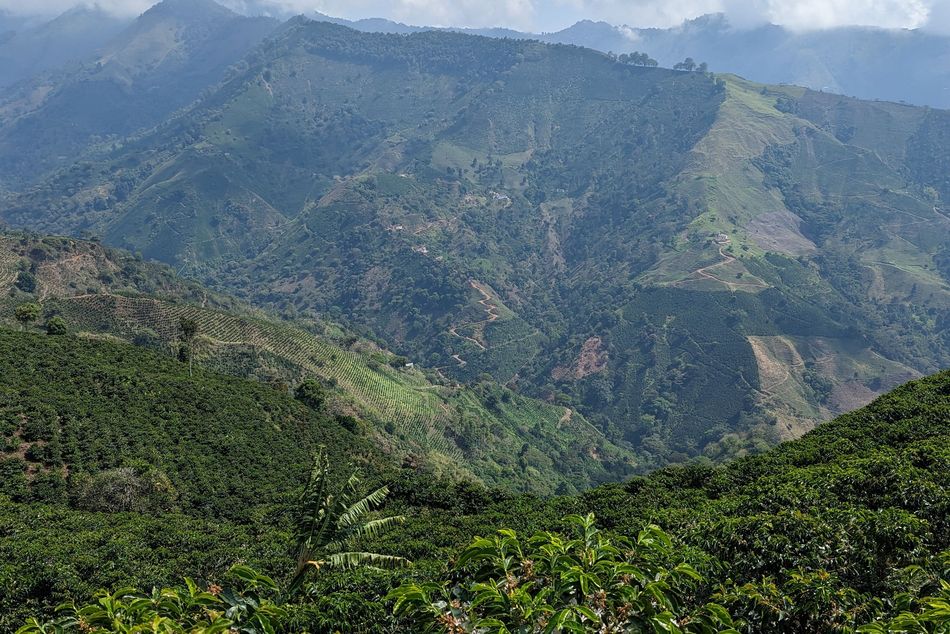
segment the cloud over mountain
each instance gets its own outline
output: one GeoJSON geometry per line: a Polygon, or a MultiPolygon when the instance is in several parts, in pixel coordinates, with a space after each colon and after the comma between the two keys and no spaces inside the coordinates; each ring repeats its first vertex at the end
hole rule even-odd
{"type": "MultiPolygon", "coordinates": [[[[470,27],[502,26],[533,31],[556,30],[582,19],[605,20],[613,23],[637,26],[672,26],[703,14],[725,12],[736,26],[745,26],[769,22],[800,30],[827,28],[850,25],[865,25],[892,28],[915,28],[925,26],[944,31],[950,30],[950,4],[945,0],[451,0],[262,0],[223,0],[223,4],[239,10],[249,8],[275,13],[304,13],[316,11],[347,18],[383,17],[414,24],[470,27]]],[[[34,0],[26,5],[20,0],[0,0],[0,9],[16,13],[52,13],[61,12],[77,4],[75,0],[34,0]]],[[[96,4],[112,12],[133,15],[147,9],[152,0],[96,0],[96,4]]]]}

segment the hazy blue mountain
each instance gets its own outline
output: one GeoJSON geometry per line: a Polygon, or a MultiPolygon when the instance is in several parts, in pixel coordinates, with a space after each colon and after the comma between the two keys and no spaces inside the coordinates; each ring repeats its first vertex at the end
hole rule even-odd
{"type": "Polygon", "coordinates": [[[97,49],[102,46],[129,24],[130,20],[116,17],[97,7],[80,6],[70,10],[52,20],[32,25],[26,19],[0,14],[0,87],[7,86],[43,71],[58,68],[70,62],[76,62],[89,56],[97,49]]]}
{"type": "Polygon", "coordinates": [[[29,181],[73,159],[92,146],[108,142],[156,124],[176,110],[195,100],[202,91],[221,80],[225,70],[258,44],[280,24],[271,18],[241,16],[209,0],[166,0],[148,10],[79,65],[53,72],[45,73],[19,85],[0,100],[0,187],[12,187],[29,181]]]}
{"type": "MultiPolygon", "coordinates": [[[[852,27],[797,33],[776,25],[768,25],[747,29],[732,28],[723,15],[707,15],[669,29],[642,29],[586,20],[554,33],[523,33],[507,29],[449,29],[454,31],[494,37],[504,37],[583,46],[604,52],[627,53],[638,51],[647,53],[665,67],[670,67],[688,57],[707,62],[713,71],[734,73],[755,81],[774,84],[790,84],[867,99],[883,99],[946,108],[950,107],[950,38],[917,30],[906,30],[852,27]]],[[[429,29],[380,19],[351,21],[316,15],[321,19],[367,32],[410,33],[429,29]]]]}
{"type": "Polygon", "coordinates": [[[732,72],[756,81],[801,85],[814,89],[871,99],[884,99],[940,107],[950,107],[950,38],[922,31],[853,27],[798,33],[771,24],[747,30],[733,28],[723,16],[704,16],[673,29],[617,29],[608,25],[598,25],[597,29],[573,27],[555,36],[556,40],[620,52],[643,50],[666,66],[688,57],[708,62],[713,71],[732,72]]]}

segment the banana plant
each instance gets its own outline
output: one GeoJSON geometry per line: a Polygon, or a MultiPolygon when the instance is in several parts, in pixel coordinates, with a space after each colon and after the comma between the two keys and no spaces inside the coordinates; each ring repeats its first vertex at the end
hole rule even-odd
{"type": "Polygon", "coordinates": [[[362,567],[393,569],[407,566],[411,563],[405,558],[360,550],[358,546],[363,540],[373,538],[406,520],[403,516],[391,516],[369,519],[371,514],[384,504],[389,494],[388,487],[383,486],[364,496],[359,495],[360,481],[356,473],[351,474],[342,487],[335,489],[331,486],[329,458],[322,450],[316,457],[309,479],[299,502],[295,528],[297,563],[295,572],[285,591],[285,600],[292,598],[301,588],[310,573],[324,568],[347,569],[362,567]]]}

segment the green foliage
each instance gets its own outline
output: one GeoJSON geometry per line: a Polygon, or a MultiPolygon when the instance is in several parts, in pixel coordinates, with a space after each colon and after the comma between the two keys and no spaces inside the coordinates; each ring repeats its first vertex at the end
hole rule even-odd
{"type": "MultiPolygon", "coordinates": [[[[196,369],[192,378],[187,369],[169,358],[126,344],[69,337],[48,337],[0,330],[0,433],[7,442],[22,441],[32,448],[24,466],[32,472],[68,469],[70,488],[83,508],[102,510],[159,510],[173,507],[214,517],[244,518],[253,508],[267,508],[293,491],[317,447],[325,443],[334,457],[360,458],[373,465],[380,462],[373,449],[326,414],[309,408],[257,382],[236,379],[196,369]]],[[[48,501],[66,503],[68,496],[64,492],[48,501]]]]}
{"type": "Polygon", "coordinates": [[[644,528],[633,542],[624,538],[610,539],[596,528],[593,513],[585,517],[569,516],[564,520],[574,531],[569,537],[545,531],[522,541],[514,530],[503,529],[494,538],[476,538],[455,563],[455,583],[406,584],[390,592],[396,613],[416,613],[422,631],[466,632],[485,631],[510,632],[734,632],[728,612],[719,605],[708,604],[695,611],[683,604],[703,578],[687,563],[677,562],[671,539],[655,525],[644,528]]]}
{"type": "Polygon", "coordinates": [[[18,630],[16,634],[56,634],[75,631],[101,633],[114,633],[165,632],[171,634],[214,634],[222,632],[241,632],[245,634],[273,634],[287,618],[287,612],[270,598],[277,594],[277,585],[272,579],[246,566],[241,565],[231,568],[229,575],[237,581],[237,587],[213,586],[202,590],[192,579],[186,578],[184,587],[153,589],[150,594],[143,594],[131,589],[124,589],[111,593],[103,591],[97,594],[94,602],[86,605],[66,604],[58,609],[64,615],[46,624],[34,618],[18,630]]]}
{"type": "Polygon", "coordinates": [[[62,335],[67,334],[69,330],[68,323],[60,316],[57,315],[52,317],[47,321],[45,326],[47,334],[52,335],[62,335]]]}
{"type": "Polygon", "coordinates": [[[16,279],[15,286],[20,290],[26,293],[32,293],[36,290],[37,284],[36,276],[31,272],[27,270],[21,270],[18,274],[16,279]]]}
{"type": "Polygon", "coordinates": [[[388,486],[381,487],[362,497],[358,494],[360,479],[352,473],[340,489],[334,488],[331,478],[329,457],[322,451],[316,458],[307,484],[298,505],[294,531],[296,542],[297,562],[294,574],[285,592],[286,597],[292,597],[299,591],[311,571],[325,568],[349,570],[359,567],[391,569],[409,565],[409,561],[404,558],[352,549],[367,539],[375,538],[405,520],[404,516],[390,516],[371,519],[367,517],[372,511],[383,505],[389,493],[388,486]]]}
{"type": "Polygon", "coordinates": [[[17,306],[15,310],[14,316],[21,324],[26,325],[30,324],[38,320],[42,313],[42,308],[38,303],[28,302],[17,306]]]}
{"type": "Polygon", "coordinates": [[[944,569],[943,575],[939,579],[939,591],[934,595],[915,598],[910,594],[906,593],[896,597],[895,604],[903,608],[909,604],[916,606],[916,611],[906,610],[891,619],[883,619],[860,627],[857,631],[864,634],[881,634],[898,632],[912,634],[940,634],[950,631],[950,552],[943,553],[944,569]]]}
{"type": "MultiPolygon", "coordinates": [[[[344,558],[311,575],[286,609],[293,629],[320,632],[345,631],[356,622],[365,631],[414,631],[446,625],[440,618],[512,620],[534,609],[586,624],[590,616],[574,606],[590,607],[600,619],[598,587],[618,605],[647,596],[658,574],[668,585],[662,593],[671,603],[651,602],[644,612],[662,620],[664,611],[695,617],[676,626],[687,629],[724,615],[708,603],[724,607],[738,632],[812,633],[853,630],[866,624],[881,629],[919,621],[918,631],[942,631],[928,620],[938,619],[950,532],[950,443],[945,422],[950,418],[950,372],[904,385],[871,405],[768,452],[721,466],[670,467],[626,483],[599,487],[578,496],[541,499],[488,492],[473,485],[447,485],[409,467],[393,478],[391,502],[405,521],[373,535],[363,530],[360,548],[314,550],[304,560],[331,562],[334,551],[412,557],[411,570],[380,571],[346,566],[360,561],[374,566],[374,557],[344,558]],[[395,621],[382,611],[383,596],[399,585],[406,594],[395,621]],[[616,572],[629,564],[644,572],[644,580],[617,585],[616,572]],[[566,532],[563,515],[596,513],[605,532],[574,518],[566,532]],[[589,601],[571,603],[582,580],[588,584],[589,601]],[[679,545],[673,549],[651,526],[659,526],[679,545]],[[474,535],[493,534],[501,525],[513,528],[492,538],[473,540],[474,535]],[[702,578],[700,582],[678,565],[688,562],[702,578]],[[456,562],[447,578],[445,561],[456,562]],[[527,581],[526,560],[535,578],[527,581]],[[511,598],[506,589],[515,580],[511,598]]],[[[181,574],[216,580],[238,558],[279,579],[291,582],[286,543],[293,538],[284,514],[247,504],[238,489],[216,486],[215,503],[240,508],[242,513],[221,524],[207,519],[206,506],[178,505],[202,520],[180,514],[92,513],[28,501],[37,481],[35,470],[20,503],[0,500],[0,615],[1,625],[15,629],[29,615],[49,614],[52,602],[88,600],[97,588],[163,586],[181,574]]],[[[326,470],[317,463],[315,484],[296,507],[302,520],[294,533],[310,536],[318,525],[339,536],[360,532],[378,517],[366,514],[352,524],[324,523],[320,509],[370,507],[372,500],[351,490],[349,504],[335,504],[346,482],[320,476],[326,470]]],[[[43,439],[56,433],[49,416],[39,416],[24,438],[43,439]]],[[[23,466],[4,461],[2,474],[25,474],[23,466]]],[[[122,347],[145,367],[140,351],[122,347]]],[[[38,343],[51,338],[14,335],[38,343]]],[[[283,508],[292,512],[295,503],[285,497],[283,508]]],[[[709,627],[725,628],[725,619],[709,627]]]]}
{"type": "Polygon", "coordinates": [[[309,379],[302,382],[295,390],[295,397],[302,402],[311,408],[318,409],[324,405],[328,395],[326,387],[320,382],[312,379],[309,379]]]}

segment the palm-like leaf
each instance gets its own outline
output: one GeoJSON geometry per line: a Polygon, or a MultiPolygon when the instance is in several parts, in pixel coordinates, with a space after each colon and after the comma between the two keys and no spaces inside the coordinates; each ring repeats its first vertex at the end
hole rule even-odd
{"type": "Polygon", "coordinates": [[[366,567],[387,570],[396,569],[406,567],[410,564],[409,560],[401,557],[378,554],[379,553],[349,551],[345,552],[334,553],[327,558],[326,564],[330,567],[340,569],[348,570],[359,567],[366,567]]]}
{"type": "Polygon", "coordinates": [[[389,493],[388,488],[384,486],[362,497],[358,495],[360,481],[356,474],[352,474],[338,491],[331,492],[329,483],[330,467],[328,458],[322,450],[317,456],[307,484],[300,499],[295,530],[297,545],[297,567],[285,594],[288,598],[299,591],[310,571],[326,567],[349,569],[362,566],[385,569],[404,567],[410,563],[404,558],[360,551],[350,550],[360,539],[376,537],[405,520],[401,515],[367,520],[366,516],[383,505],[389,493]]]}

